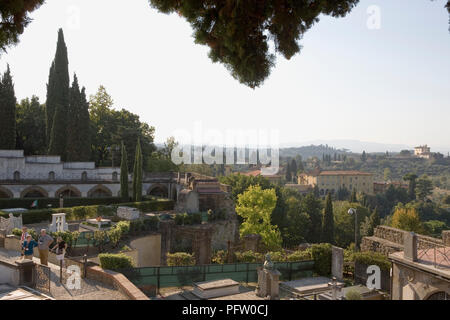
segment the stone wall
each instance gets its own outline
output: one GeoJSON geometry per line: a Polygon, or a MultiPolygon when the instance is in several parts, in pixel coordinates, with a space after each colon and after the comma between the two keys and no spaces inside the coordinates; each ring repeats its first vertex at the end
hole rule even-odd
{"type": "MultiPolygon", "coordinates": [[[[367,251],[378,252],[387,255],[394,252],[403,251],[404,249],[404,242],[406,231],[387,226],[377,226],[374,231],[374,235],[369,237],[363,237],[361,244],[361,251],[367,251]]],[[[444,245],[450,246],[450,230],[442,231],[442,239],[435,238],[423,235],[417,234],[418,245],[418,249],[423,249],[429,247],[431,244],[444,245]]]]}

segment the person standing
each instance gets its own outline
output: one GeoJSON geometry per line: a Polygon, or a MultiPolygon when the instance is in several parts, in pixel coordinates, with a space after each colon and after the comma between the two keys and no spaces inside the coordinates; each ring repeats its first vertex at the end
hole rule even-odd
{"type": "Polygon", "coordinates": [[[25,260],[26,259],[33,260],[33,256],[34,248],[38,246],[38,243],[32,239],[31,235],[28,235],[22,245],[23,252],[25,260]]]}
{"type": "Polygon", "coordinates": [[[53,242],[53,238],[47,234],[45,229],[42,229],[40,235],[38,239],[38,248],[39,252],[40,262],[43,265],[48,265],[48,259],[49,247],[52,242],[53,242]]]}
{"type": "MultiPolygon", "coordinates": [[[[23,245],[26,240],[28,235],[29,235],[27,231],[28,230],[27,227],[23,226],[22,228],[22,232],[20,241],[20,245],[21,245],[23,249],[23,245]]],[[[22,250],[22,252],[22,258],[24,255],[22,250]]]]}
{"type": "Polygon", "coordinates": [[[67,247],[67,246],[66,242],[61,238],[63,237],[58,236],[57,238],[57,242],[53,248],[51,249],[52,251],[55,250],[57,260],[60,261],[61,267],[65,266],[64,265],[64,258],[67,247]]]}

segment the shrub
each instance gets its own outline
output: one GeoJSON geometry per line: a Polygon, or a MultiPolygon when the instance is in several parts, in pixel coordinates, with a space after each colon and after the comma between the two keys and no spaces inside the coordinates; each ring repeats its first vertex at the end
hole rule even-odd
{"type": "Polygon", "coordinates": [[[355,263],[356,262],[367,265],[375,265],[379,266],[381,270],[389,271],[391,267],[391,263],[389,261],[387,257],[382,254],[374,252],[359,252],[354,254],[355,263]]]}
{"type": "Polygon", "coordinates": [[[145,226],[145,229],[149,231],[154,231],[158,229],[159,223],[159,217],[155,216],[153,216],[148,218],[143,221],[145,226]]]}
{"type": "Polygon", "coordinates": [[[13,228],[11,232],[11,234],[16,235],[14,236],[19,236],[19,238],[22,234],[22,230],[18,228],[13,228]]]}
{"type": "Polygon", "coordinates": [[[167,265],[170,266],[190,266],[195,265],[195,259],[193,255],[188,253],[182,252],[177,252],[175,253],[168,253],[167,256],[167,265]]]}
{"type": "Polygon", "coordinates": [[[145,230],[145,226],[142,220],[138,219],[140,220],[134,220],[130,222],[130,233],[135,234],[145,230]]]}
{"type": "Polygon", "coordinates": [[[345,296],[346,300],[361,300],[362,298],[361,294],[355,290],[353,289],[352,289],[348,291],[347,292],[345,296]]]}
{"type": "Polygon", "coordinates": [[[228,255],[227,251],[223,250],[219,250],[215,252],[211,260],[213,262],[211,263],[220,264],[225,264],[227,261],[227,255],[228,255]]]}
{"type": "Polygon", "coordinates": [[[314,261],[314,269],[317,274],[324,276],[328,276],[331,272],[332,249],[331,244],[327,243],[322,243],[320,244],[313,244],[311,248],[311,254],[314,261]]]}
{"type": "Polygon", "coordinates": [[[122,253],[116,254],[102,253],[104,254],[99,254],[100,265],[103,269],[114,270],[119,271],[117,270],[133,268],[134,266],[132,259],[128,256],[122,253]]]}
{"type": "Polygon", "coordinates": [[[118,244],[122,236],[122,231],[120,228],[116,227],[114,227],[107,231],[107,236],[111,242],[113,246],[113,247],[117,247],[118,244]]]}
{"type": "Polygon", "coordinates": [[[226,219],[226,210],[223,208],[219,208],[221,209],[214,210],[214,211],[210,209],[207,211],[208,221],[213,221],[222,220],[226,219]]]}
{"type": "Polygon", "coordinates": [[[236,252],[235,254],[237,262],[248,263],[259,263],[264,261],[264,259],[263,255],[257,252],[254,252],[250,250],[248,251],[240,252],[236,252]]]}
{"type": "Polygon", "coordinates": [[[190,214],[184,213],[182,214],[178,214],[176,215],[174,220],[175,220],[176,225],[188,225],[201,224],[202,222],[202,214],[200,213],[194,213],[190,214]]]}
{"type": "Polygon", "coordinates": [[[285,252],[279,251],[272,251],[267,253],[271,254],[270,255],[271,259],[271,261],[276,262],[285,262],[287,260],[287,256],[286,256],[285,252]]]}
{"type": "Polygon", "coordinates": [[[120,229],[122,235],[123,234],[128,234],[130,230],[130,222],[128,221],[120,221],[113,227],[120,229]]]}
{"type": "Polygon", "coordinates": [[[310,248],[306,250],[302,251],[296,251],[291,254],[290,253],[287,257],[287,261],[293,262],[297,261],[312,260],[312,256],[310,248]]]}

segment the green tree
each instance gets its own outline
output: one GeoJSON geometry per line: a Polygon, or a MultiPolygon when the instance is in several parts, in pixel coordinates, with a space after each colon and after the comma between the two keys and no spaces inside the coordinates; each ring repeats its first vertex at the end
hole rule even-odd
{"type": "Polygon", "coordinates": [[[0,4],[0,51],[6,52],[8,47],[15,45],[19,42],[19,35],[21,35],[25,29],[32,20],[29,16],[30,13],[38,8],[43,4],[45,0],[22,0],[20,1],[2,1],[0,4]]]}
{"type": "Polygon", "coordinates": [[[68,113],[69,109],[70,83],[68,67],[68,61],[67,50],[62,29],[59,29],[56,53],[52,66],[50,70],[49,81],[47,88],[47,101],[46,105],[47,111],[47,124],[52,126],[46,130],[50,133],[48,152],[51,155],[60,155],[63,161],[66,159],[67,127],[68,113]]]}
{"type": "Polygon", "coordinates": [[[122,141],[121,152],[121,165],[120,182],[121,186],[120,190],[121,198],[127,201],[128,201],[129,197],[128,182],[128,171],[127,154],[125,146],[123,142],[122,141]]]}
{"type": "Polygon", "coordinates": [[[240,232],[241,236],[252,234],[260,234],[264,243],[270,250],[276,250],[280,248],[282,241],[280,232],[277,226],[271,225],[271,216],[272,212],[275,207],[277,200],[276,194],[274,189],[268,189],[264,190],[259,186],[250,186],[247,191],[239,195],[236,207],[237,214],[243,218],[243,222],[240,227],[240,232]]]}
{"type": "Polygon", "coordinates": [[[290,164],[288,161],[286,167],[286,172],[285,177],[287,182],[291,182],[292,178],[291,170],[290,165],[290,164]]]}
{"type": "Polygon", "coordinates": [[[408,181],[408,197],[410,201],[412,201],[416,199],[416,195],[415,191],[416,187],[416,180],[418,177],[417,175],[413,173],[409,173],[403,177],[403,180],[408,181]]]}
{"type": "Polygon", "coordinates": [[[24,150],[25,155],[32,155],[45,154],[46,150],[47,150],[45,136],[46,136],[45,129],[45,107],[39,103],[39,98],[33,95],[31,99],[27,98],[22,100],[16,107],[16,149],[20,149],[24,150]]]}
{"type": "MultiPolygon", "coordinates": [[[[292,179],[293,178],[295,179],[297,175],[298,167],[297,169],[297,164],[295,159],[292,159],[290,163],[290,170],[292,175],[292,179]]],[[[291,178],[290,183],[292,180],[291,178]]]]}
{"type": "Polygon", "coordinates": [[[420,178],[417,181],[415,192],[416,192],[416,196],[419,200],[424,201],[426,197],[427,197],[432,194],[433,186],[432,181],[428,178],[429,177],[425,175],[420,178]]]}
{"type": "Polygon", "coordinates": [[[133,170],[133,201],[139,202],[142,198],[142,173],[143,175],[142,167],[143,165],[141,149],[140,140],[138,139],[136,147],[135,158],[135,160],[133,170]]]}
{"type": "Polygon", "coordinates": [[[16,100],[12,78],[9,65],[8,64],[6,72],[3,75],[0,80],[0,149],[15,149],[16,143],[16,100]]]}
{"type": "Polygon", "coordinates": [[[357,194],[356,189],[353,189],[350,200],[350,202],[354,203],[358,202],[357,198],[357,194]]]}
{"type": "Polygon", "coordinates": [[[289,196],[285,201],[286,209],[286,220],[288,221],[287,225],[282,228],[281,233],[283,240],[283,245],[289,248],[293,248],[306,241],[309,231],[311,227],[311,220],[308,214],[302,210],[302,205],[301,200],[297,197],[293,196],[289,196]]]}
{"type": "Polygon", "coordinates": [[[322,213],[321,215],[322,206],[321,201],[311,193],[302,199],[302,211],[308,214],[310,218],[311,223],[311,227],[308,233],[307,238],[308,242],[316,243],[320,242],[320,237],[322,229],[322,213]]]}
{"type": "Polygon", "coordinates": [[[362,162],[366,162],[367,158],[366,152],[364,150],[361,156],[361,160],[362,162]]]}
{"type": "Polygon", "coordinates": [[[135,157],[136,140],[140,139],[144,168],[147,168],[152,157],[152,154],[156,149],[153,143],[154,137],[154,128],[139,120],[139,116],[124,109],[118,110],[113,109],[114,101],[103,86],[100,86],[96,94],[90,97],[89,106],[91,125],[92,157],[98,166],[112,166],[112,157],[123,141],[127,150],[129,169],[131,173],[135,157]]]}
{"type": "Polygon", "coordinates": [[[396,207],[392,219],[392,227],[397,228],[403,230],[410,231],[418,233],[423,233],[424,229],[417,211],[415,208],[401,205],[396,207]]]}
{"type": "Polygon", "coordinates": [[[80,92],[77,76],[74,75],[73,85],[70,89],[70,95],[69,112],[70,116],[67,120],[67,138],[66,157],[66,161],[89,161],[90,159],[90,125],[89,113],[84,88],[80,92]]]}
{"type": "Polygon", "coordinates": [[[390,168],[385,168],[384,171],[384,181],[386,182],[391,180],[392,173],[391,172],[390,168]]]}
{"type": "Polygon", "coordinates": [[[331,195],[332,194],[328,193],[326,199],[325,203],[326,202],[324,211],[322,219],[321,242],[325,243],[329,243],[333,244],[334,242],[334,222],[333,207],[331,195]]]}

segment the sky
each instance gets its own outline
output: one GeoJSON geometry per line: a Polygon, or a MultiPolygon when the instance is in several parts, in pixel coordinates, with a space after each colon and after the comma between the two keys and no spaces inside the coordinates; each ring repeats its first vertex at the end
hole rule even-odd
{"type": "Polygon", "coordinates": [[[250,89],[233,78],[225,67],[219,63],[213,64],[207,56],[208,47],[194,44],[191,26],[177,14],[165,15],[150,7],[147,0],[47,0],[45,4],[31,15],[34,20],[25,30],[18,45],[0,56],[0,70],[5,70],[8,62],[14,77],[16,96],[19,100],[36,94],[44,103],[49,69],[55,53],[58,28],[63,28],[68,51],[71,79],[76,72],[80,84],[86,88],[88,94],[94,94],[102,84],[114,100],[116,109],[124,108],[139,115],[142,120],[155,127],[155,142],[162,142],[172,135],[181,143],[192,143],[198,129],[205,140],[209,133],[225,136],[228,131],[251,130],[275,135],[282,146],[300,146],[306,141],[345,139],[412,146],[428,143],[434,150],[450,151],[450,37],[448,12],[443,8],[447,0],[361,0],[358,6],[345,18],[322,17],[301,39],[302,51],[289,60],[279,56],[270,76],[260,88],[250,89]]]}

